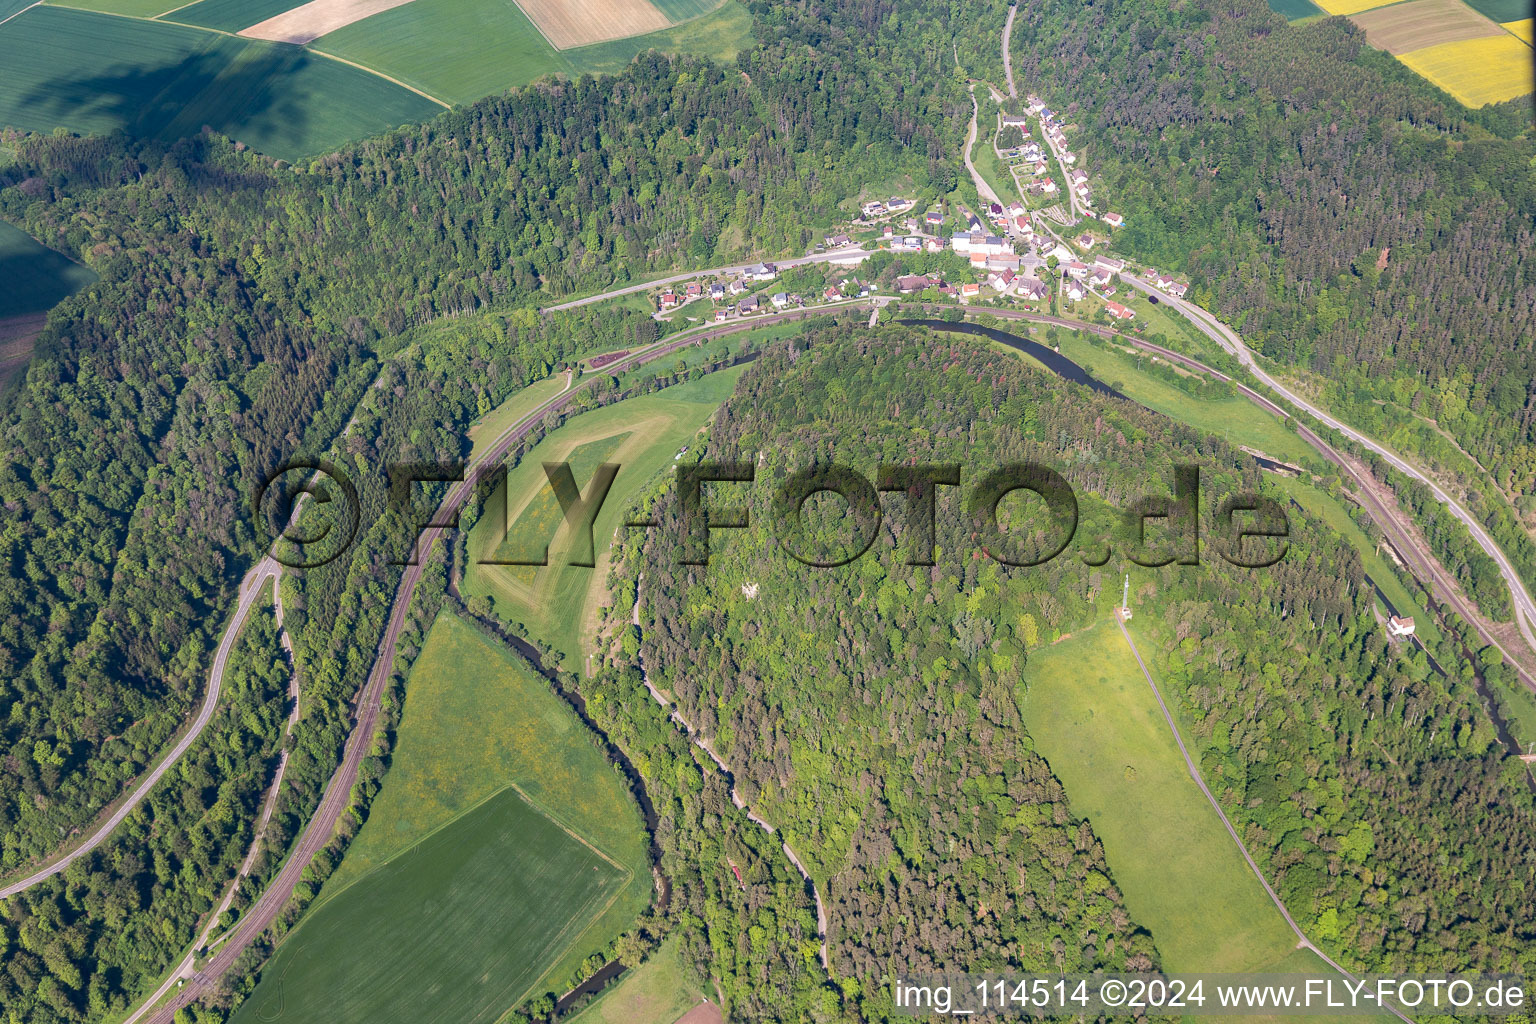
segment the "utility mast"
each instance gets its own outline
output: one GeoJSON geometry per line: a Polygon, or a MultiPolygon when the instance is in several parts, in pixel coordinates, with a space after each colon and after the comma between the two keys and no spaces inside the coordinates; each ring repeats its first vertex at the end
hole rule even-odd
{"type": "Polygon", "coordinates": [[[1132,613],[1128,604],[1128,593],[1129,577],[1126,573],[1124,583],[1121,610],[1122,619],[1127,621],[1132,618],[1132,613]]]}

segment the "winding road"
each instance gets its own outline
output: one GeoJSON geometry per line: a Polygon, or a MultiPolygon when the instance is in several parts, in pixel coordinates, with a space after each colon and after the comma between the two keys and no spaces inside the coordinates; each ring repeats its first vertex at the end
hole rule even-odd
{"type": "MultiPolygon", "coordinates": [[[[1203,308],[1188,301],[1162,293],[1148,282],[1132,274],[1121,273],[1122,280],[1141,291],[1157,296],[1162,303],[1177,310],[1223,349],[1235,357],[1255,378],[1295,406],[1380,457],[1402,473],[1427,485],[1435,498],[1466,526],[1478,544],[1497,564],[1514,599],[1516,622],[1526,642],[1536,652],[1536,604],[1513,565],[1476,517],[1418,468],[1396,453],[1339,420],[1295,393],[1266,373],[1240,336],[1203,308]]],[[[1509,652],[1495,640],[1486,638],[1509,659],[1509,652]]],[[[1468,620],[1476,622],[1479,617],[1475,615],[1468,620]]]]}
{"type": "MultiPolygon", "coordinates": [[[[327,784],[319,805],[274,879],[226,936],[219,949],[190,981],[145,1019],[146,1024],[174,1024],[175,1011],[187,1005],[229,971],[243,952],[278,918],[313,859],[333,837],[337,822],[350,803],[351,791],[368,750],[380,710],[384,686],[392,670],[398,639],[404,628],[414,592],[427,566],[426,552],[449,531],[431,526],[420,532],[416,564],[405,567],[370,674],[358,700],[358,720],[346,742],[341,763],[327,784]]],[[[485,452],[470,461],[463,480],[452,487],[431,521],[446,522],[462,508],[477,484],[476,477],[481,468],[499,463],[547,414],[560,410],[594,382],[637,367],[703,341],[764,325],[823,313],[815,308],[760,316],[723,325],[687,329],[636,352],[579,385],[568,379],[567,388],[510,425],[485,452]]]]}
{"type": "Polygon", "coordinates": [[[281,574],[281,566],[268,555],[249,571],[238,588],[238,602],[233,616],[222,637],[209,670],[209,681],[203,702],[196,717],[168,753],[141,779],[136,787],[83,844],[58,856],[47,866],[15,882],[0,888],[0,899],[7,898],[65,870],[71,863],[95,849],[133,812],[169,769],[173,767],[199,737],[216,710],[228,659],[246,618],[269,580],[277,581],[281,574]]]}

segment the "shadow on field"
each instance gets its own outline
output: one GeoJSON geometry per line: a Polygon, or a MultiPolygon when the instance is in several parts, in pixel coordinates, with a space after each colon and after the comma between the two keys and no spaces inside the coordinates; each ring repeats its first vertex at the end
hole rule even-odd
{"type": "Polygon", "coordinates": [[[307,141],[310,118],[306,85],[319,86],[326,78],[312,74],[317,63],[329,63],[296,46],[217,37],[217,42],[208,49],[178,60],[154,65],[116,65],[92,74],[66,73],[36,85],[23,101],[46,113],[54,122],[67,125],[84,114],[95,120],[109,119],[129,135],[169,140],[198,134],[205,126],[266,152],[291,152],[307,141]]]}

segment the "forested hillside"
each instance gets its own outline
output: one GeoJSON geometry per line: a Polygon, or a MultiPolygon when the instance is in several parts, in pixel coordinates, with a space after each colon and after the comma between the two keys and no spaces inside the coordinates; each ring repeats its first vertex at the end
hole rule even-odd
{"type": "Polygon", "coordinates": [[[1064,5],[1042,0],[1020,0],[1012,39],[1015,74],[1082,128],[1076,133],[1115,208],[1128,218],[1115,243],[1129,254],[1191,274],[1193,297],[1241,330],[1246,341],[1280,363],[1309,367],[1331,382],[1328,400],[1356,425],[1385,432],[1412,413],[1433,418],[1507,488],[1530,492],[1536,479],[1536,262],[1531,259],[1536,208],[1531,96],[1470,113],[1392,58],[1367,46],[1363,32],[1342,18],[1289,26],[1261,0],[1064,5]]]}
{"type": "MultiPolygon", "coordinates": [[[[907,329],[832,329],[762,357],[718,416],[705,458],[755,462],[757,482],[718,490],[711,505],[748,507],[748,530],[713,530],[708,567],[681,567],[666,525],[621,567],[618,608],[624,611],[643,572],[640,621],[591,697],[625,744],[649,759],[660,734],[634,659],[733,767],[742,797],[796,846],[829,902],[833,973],[864,1020],[887,1014],[892,969],[1114,966],[1157,956],[1121,911],[1096,841],[1036,754],[1017,710],[1030,685],[1030,653],[1108,612],[1118,593],[1120,559],[1094,570],[1115,509],[1144,494],[1167,493],[1174,461],[1200,465],[1204,505],[1262,485],[1251,462],[1227,446],[1125,401],[1102,398],[964,340],[907,329]],[[815,569],[785,555],[770,529],[773,489],[794,469],[837,461],[873,477],[876,464],[962,463],[968,486],[995,465],[1032,459],[1059,470],[1078,491],[1085,537],[1043,567],[1007,569],[982,555],[956,489],[940,489],[936,566],[906,565],[905,497],[891,494],[872,550],[846,568],[815,569]]],[[[1533,896],[1524,885],[1536,821],[1518,762],[1503,757],[1469,683],[1441,678],[1384,646],[1357,553],[1320,525],[1293,512],[1289,554],[1268,570],[1235,569],[1207,549],[1200,568],[1164,567],[1134,598],[1167,648],[1156,657],[1195,726],[1204,771],[1303,927],[1344,963],[1381,970],[1494,968],[1531,970],[1533,896]]],[[[734,929],[753,919],[715,866],[729,853],[708,803],[672,776],[672,751],[647,762],[680,899],[688,900],[684,946],[698,962],[743,981],[732,997],[748,1018],[776,1015],[752,994],[774,973],[772,941],[743,962],[734,929]]],[[[839,498],[810,503],[811,541],[846,545],[852,528],[839,498]]],[[[651,508],[660,523],[674,522],[670,491],[651,508]]]]}
{"type": "MultiPolygon", "coordinates": [[[[96,269],[103,281],[55,310],[2,424],[12,452],[0,476],[0,498],[17,516],[0,544],[8,575],[0,584],[0,741],[8,784],[0,801],[0,871],[44,855],[156,755],[203,688],[208,653],[235,583],[257,550],[243,506],[262,474],[285,458],[319,452],[337,434],[402,331],[448,314],[522,306],[662,268],[797,250],[813,236],[806,223],[859,193],[865,179],[905,170],[919,184],[950,173],[944,157],[968,106],[946,70],[954,59],[941,23],[885,34],[874,48],[854,39],[862,6],[777,9],[740,70],[645,55],[620,76],[522,89],[293,169],[207,136],[164,148],[117,139],[9,138],[17,157],[0,184],[0,214],[96,269]],[[803,45],[819,23],[822,47],[803,45]]],[[[471,408],[590,343],[579,320],[552,332],[521,315],[505,322],[486,354],[513,378],[471,382],[471,408]]]]}

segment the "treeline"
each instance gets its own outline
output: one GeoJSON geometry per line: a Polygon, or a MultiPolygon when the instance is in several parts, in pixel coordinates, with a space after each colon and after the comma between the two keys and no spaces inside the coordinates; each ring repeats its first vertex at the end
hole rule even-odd
{"type": "MultiPolygon", "coordinates": [[[[891,23],[918,4],[846,4],[763,11],[766,44],[743,55],[741,69],[645,54],[622,75],[524,88],[290,169],[206,136],[164,147],[117,138],[7,137],[16,158],[0,180],[0,214],[97,269],[103,281],[55,310],[2,424],[12,452],[0,474],[0,497],[16,518],[0,544],[0,743],[8,783],[0,797],[0,871],[36,860],[109,800],[156,755],[201,692],[212,642],[239,576],[261,546],[244,506],[266,472],[286,458],[320,451],[336,436],[406,330],[491,307],[509,309],[666,268],[796,250],[868,181],[901,175],[926,187],[961,128],[963,92],[947,73],[954,59],[942,23],[914,18],[881,30],[873,46],[858,28],[864,18],[891,23]],[[113,736],[119,758],[98,756],[113,736]]],[[[472,369],[496,372],[453,385],[475,411],[610,333],[596,315],[577,314],[553,330],[527,310],[508,316],[472,369]]],[[[349,607],[377,605],[389,580],[360,565],[349,607]]],[[[388,388],[410,387],[410,370],[386,370],[388,388]]]]}
{"type": "Polygon", "coordinates": [[[1233,323],[1266,357],[1316,371],[1329,404],[1347,418],[1381,400],[1436,421],[1508,489],[1528,492],[1536,478],[1536,265],[1529,259],[1536,213],[1530,97],[1469,112],[1391,57],[1367,47],[1364,33],[1342,18],[1289,26],[1261,0],[1072,6],[1021,0],[1013,35],[1015,72],[1077,126],[1073,135],[1126,224],[1116,235],[1125,252],[1191,274],[1193,298],[1233,323]]]}

